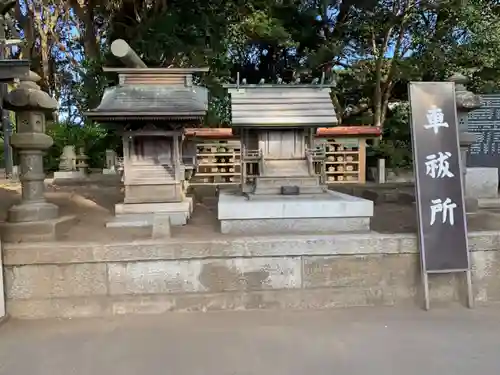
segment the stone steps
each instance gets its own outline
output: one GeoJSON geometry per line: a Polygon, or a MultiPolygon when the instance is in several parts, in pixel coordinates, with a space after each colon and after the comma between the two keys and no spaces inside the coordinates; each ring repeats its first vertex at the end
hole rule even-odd
{"type": "Polygon", "coordinates": [[[479,208],[484,208],[488,209],[489,208],[500,209],[500,198],[496,197],[497,198],[479,198],[478,201],[479,208]]]}
{"type": "MultiPolygon", "coordinates": [[[[281,195],[281,187],[277,188],[261,188],[257,189],[256,188],[252,195],[281,195]]],[[[328,189],[323,187],[317,186],[319,187],[300,187],[300,194],[319,194],[323,193],[328,189]]]]}
{"type": "Polygon", "coordinates": [[[153,184],[173,182],[175,181],[175,174],[173,170],[174,169],[167,165],[155,165],[151,166],[147,166],[135,167],[133,174],[130,178],[127,178],[127,183],[135,185],[143,185],[153,184]]]}
{"type": "Polygon", "coordinates": [[[256,180],[256,185],[260,188],[269,188],[285,186],[315,187],[320,186],[319,178],[314,176],[295,176],[293,177],[258,177],[256,180]]]}
{"type": "Polygon", "coordinates": [[[302,159],[298,159],[296,160],[265,160],[264,167],[265,175],[270,177],[273,176],[309,176],[309,170],[307,165],[307,161],[302,159]]]}
{"type": "Polygon", "coordinates": [[[281,190],[282,186],[298,186],[301,194],[317,194],[326,191],[326,187],[321,185],[318,177],[310,176],[292,176],[288,177],[260,177],[256,179],[254,194],[257,195],[281,194],[281,190]]]}

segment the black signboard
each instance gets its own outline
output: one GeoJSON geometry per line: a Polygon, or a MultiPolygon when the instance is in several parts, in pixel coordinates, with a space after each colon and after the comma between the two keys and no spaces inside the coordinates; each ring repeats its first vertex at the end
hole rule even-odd
{"type": "Polygon", "coordinates": [[[496,94],[486,95],[481,96],[481,108],[473,111],[468,114],[468,132],[477,134],[477,141],[470,146],[467,158],[467,167],[493,167],[500,168],[500,95],[496,94]]]}
{"type": "Polygon", "coordinates": [[[411,109],[411,122],[417,202],[421,259],[425,288],[426,308],[428,308],[428,273],[466,272],[470,281],[470,270],[464,200],[461,181],[460,154],[454,88],[453,82],[412,82],[409,86],[409,93],[411,109]]]}

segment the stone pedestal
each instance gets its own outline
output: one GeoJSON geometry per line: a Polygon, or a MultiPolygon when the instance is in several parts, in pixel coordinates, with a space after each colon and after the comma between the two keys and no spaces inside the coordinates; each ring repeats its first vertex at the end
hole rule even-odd
{"type": "Polygon", "coordinates": [[[3,224],[1,228],[3,239],[10,242],[52,240],[56,239],[56,231],[61,225],[72,222],[74,218],[58,218],[58,206],[46,201],[44,196],[45,188],[44,182],[45,176],[43,165],[43,154],[52,144],[52,138],[45,134],[45,113],[54,111],[57,107],[57,102],[42,91],[35,82],[41,78],[32,73],[14,90],[10,92],[5,101],[5,108],[16,112],[17,124],[17,132],[11,137],[11,143],[18,151],[21,170],[20,179],[22,187],[22,196],[21,203],[10,208],[8,212],[7,223],[3,224]]]}
{"type": "Polygon", "coordinates": [[[54,178],[55,180],[60,179],[82,179],[86,177],[84,173],[81,171],[57,171],[55,172],[54,173],[54,178]]]}
{"type": "Polygon", "coordinates": [[[165,217],[169,217],[169,224],[173,226],[179,226],[186,225],[193,211],[194,207],[193,201],[191,197],[186,197],[182,202],[162,203],[143,203],[131,204],[121,203],[115,205],[115,217],[110,221],[106,223],[106,227],[110,228],[117,227],[141,227],[152,226],[156,214],[165,217]]]}
{"type": "Polygon", "coordinates": [[[467,83],[467,78],[461,74],[458,73],[451,76],[448,80],[455,83],[455,92],[459,130],[459,141],[461,152],[461,161],[462,187],[464,196],[466,213],[468,213],[477,211],[478,207],[477,198],[468,194],[466,181],[467,175],[467,169],[466,165],[467,153],[470,145],[476,141],[476,135],[468,132],[468,113],[473,110],[480,108],[481,105],[479,96],[467,90],[465,86],[467,83]]]}
{"type": "MultiPolygon", "coordinates": [[[[462,183],[464,198],[465,207],[466,213],[473,213],[477,211],[479,207],[478,200],[479,197],[472,192],[469,192],[469,188],[475,189],[473,187],[473,185],[478,186],[472,179],[476,178],[474,175],[470,176],[468,174],[468,169],[466,163],[467,159],[467,155],[470,145],[475,142],[476,138],[475,134],[463,131],[459,134],[459,138],[461,163],[462,183]]],[[[462,130],[463,130],[463,123],[466,123],[466,119],[464,119],[464,116],[467,117],[467,113],[459,113],[459,122],[461,125],[462,130]]],[[[498,181],[498,175],[497,178],[498,181]]]]}
{"type": "Polygon", "coordinates": [[[466,186],[467,196],[475,199],[484,198],[498,198],[498,184],[499,186],[498,168],[480,167],[467,167],[466,182],[466,186]]]}
{"type": "Polygon", "coordinates": [[[249,200],[241,194],[221,191],[219,195],[218,208],[218,217],[221,227],[221,232],[225,234],[252,235],[285,233],[289,234],[308,233],[325,233],[369,231],[370,227],[370,220],[373,215],[373,202],[368,200],[333,191],[329,191],[323,194],[318,194],[294,196],[268,196],[256,197],[249,200]]]}

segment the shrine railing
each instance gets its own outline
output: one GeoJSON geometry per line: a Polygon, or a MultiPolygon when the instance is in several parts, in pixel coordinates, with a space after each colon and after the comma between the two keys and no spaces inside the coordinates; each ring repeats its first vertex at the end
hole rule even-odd
{"type": "Polygon", "coordinates": [[[122,183],[124,179],[124,158],[122,157],[117,157],[116,160],[116,171],[119,173],[122,183]]]}
{"type": "Polygon", "coordinates": [[[322,182],[326,181],[326,169],[325,165],[326,155],[326,151],[325,147],[319,146],[314,148],[306,149],[306,156],[308,167],[309,173],[311,176],[319,174],[322,182]]]}
{"type": "Polygon", "coordinates": [[[310,157],[313,161],[321,161],[326,159],[326,151],[324,147],[320,146],[319,146],[315,148],[306,149],[306,156],[310,157]]]}
{"type": "Polygon", "coordinates": [[[249,150],[243,149],[242,156],[243,160],[246,161],[256,161],[261,159],[262,157],[262,151],[260,150],[249,150]]]}
{"type": "Polygon", "coordinates": [[[258,175],[264,175],[264,161],[263,154],[261,150],[249,150],[245,148],[242,148],[241,158],[242,164],[242,181],[246,181],[246,177],[254,177],[258,175]],[[251,165],[247,171],[247,164],[251,165]],[[258,170],[255,167],[257,164],[258,170]]]}

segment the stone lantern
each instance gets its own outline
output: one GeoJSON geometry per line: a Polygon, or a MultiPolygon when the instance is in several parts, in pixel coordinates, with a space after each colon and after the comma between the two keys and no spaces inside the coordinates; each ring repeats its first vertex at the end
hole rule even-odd
{"type": "Polygon", "coordinates": [[[466,212],[473,212],[477,210],[478,204],[477,199],[470,197],[468,197],[465,188],[465,181],[467,170],[466,162],[468,150],[471,144],[475,142],[477,138],[476,134],[468,132],[468,113],[481,107],[481,102],[480,97],[472,92],[467,90],[465,85],[467,84],[468,80],[466,77],[458,73],[454,73],[448,80],[455,83],[455,92],[459,133],[459,140],[461,152],[462,181],[465,198],[466,212]]]}
{"type": "Polygon", "coordinates": [[[29,241],[54,240],[56,236],[56,230],[59,224],[64,223],[73,218],[59,218],[58,206],[46,201],[44,196],[45,188],[44,182],[45,176],[43,164],[43,154],[53,143],[52,138],[45,134],[46,113],[52,113],[58,106],[57,101],[41,90],[36,83],[41,78],[31,71],[27,76],[23,77],[18,87],[9,93],[4,101],[4,108],[16,112],[17,132],[11,137],[11,144],[19,153],[21,171],[20,178],[22,189],[22,198],[20,204],[12,206],[8,212],[7,222],[2,226],[2,233],[6,241],[29,241]]]}

